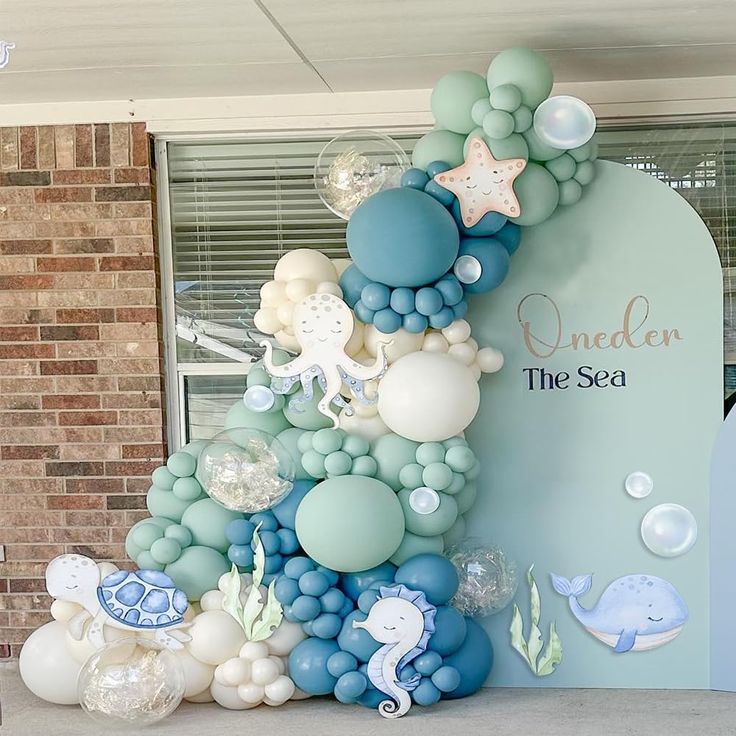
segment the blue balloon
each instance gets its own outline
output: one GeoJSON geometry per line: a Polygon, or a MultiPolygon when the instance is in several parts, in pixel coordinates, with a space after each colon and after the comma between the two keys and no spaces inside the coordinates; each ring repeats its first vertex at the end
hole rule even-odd
{"type": "Polygon", "coordinates": [[[227,540],[235,545],[249,545],[252,539],[252,535],[256,525],[250,521],[243,519],[235,519],[228,523],[225,532],[227,540]]]}
{"type": "Polygon", "coordinates": [[[446,305],[451,307],[461,302],[464,297],[464,291],[461,284],[453,274],[448,274],[435,284],[435,288],[442,294],[443,300],[446,305]]]}
{"type": "Polygon", "coordinates": [[[295,533],[291,528],[281,528],[276,533],[280,541],[280,552],[285,555],[291,555],[295,553],[299,550],[299,543],[295,533]]]}
{"type": "Polygon", "coordinates": [[[467,302],[463,300],[457,304],[452,307],[453,312],[455,320],[462,319],[466,314],[468,310],[468,306],[467,302]]]}
{"type": "Polygon", "coordinates": [[[276,533],[272,531],[266,531],[259,533],[259,537],[263,546],[263,549],[266,556],[276,555],[280,549],[280,539],[276,533]]]}
{"type": "Polygon", "coordinates": [[[368,570],[352,573],[345,573],[340,576],[340,585],[344,593],[355,602],[362,592],[369,589],[372,584],[378,582],[388,586],[392,585],[397,568],[389,562],[385,562],[378,566],[368,570]]]}
{"type": "Polygon", "coordinates": [[[239,545],[233,544],[228,549],[227,556],[231,562],[239,567],[247,568],[252,566],[254,561],[254,555],[252,550],[249,545],[239,545]]]}
{"type": "Polygon", "coordinates": [[[443,161],[434,161],[428,165],[426,170],[427,176],[431,179],[439,174],[449,170],[452,168],[449,164],[443,161]]]}
{"type": "Polygon", "coordinates": [[[267,575],[264,578],[264,583],[266,584],[270,583],[270,579],[266,577],[281,572],[283,564],[283,557],[279,554],[274,554],[266,557],[264,567],[264,573],[267,575]]]}
{"type": "Polygon", "coordinates": [[[461,683],[461,676],[456,668],[448,666],[443,666],[433,673],[431,677],[432,683],[443,693],[449,693],[458,688],[461,683]]]}
{"type": "Polygon", "coordinates": [[[417,672],[424,676],[430,676],[440,668],[443,663],[442,658],[437,652],[429,650],[418,656],[412,663],[417,672]]]}
{"type": "Polygon", "coordinates": [[[455,319],[454,311],[450,306],[445,306],[436,313],[429,316],[429,326],[435,329],[443,329],[451,324],[455,319]]]}
{"type": "Polygon", "coordinates": [[[284,568],[284,573],[291,578],[297,580],[305,573],[315,569],[315,564],[309,557],[295,557],[289,560],[288,560],[284,568]]]}
{"type": "Polygon", "coordinates": [[[510,262],[510,256],[505,247],[497,240],[493,238],[462,238],[460,247],[459,256],[471,256],[479,262],[481,267],[481,276],[477,281],[464,285],[465,291],[469,293],[486,293],[498,287],[503,281],[508,273],[510,262]]]}
{"type": "Polygon", "coordinates": [[[283,575],[275,582],[275,594],[278,601],[285,605],[291,606],[291,605],[301,594],[301,592],[297,581],[284,575],[283,575]]]}
{"type": "Polygon", "coordinates": [[[372,282],[371,280],[361,272],[355,264],[352,264],[342,273],[339,279],[339,284],[343,292],[343,297],[346,303],[352,308],[360,298],[363,288],[372,282]]]}
{"type": "Polygon", "coordinates": [[[327,669],[327,660],[340,649],[336,641],[332,639],[309,638],[299,643],[290,653],[288,661],[288,669],[289,675],[299,689],[312,695],[326,695],[332,693],[337,680],[327,669]]]}
{"type": "Polygon", "coordinates": [[[327,613],[334,613],[338,614],[343,608],[346,598],[342,591],[336,588],[332,588],[320,597],[320,603],[323,611],[327,613]]]}
{"type": "Polygon", "coordinates": [[[424,188],[425,193],[431,196],[444,206],[449,207],[452,203],[455,197],[454,194],[434,181],[430,181],[424,188]]]}
{"type": "Polygon", "coordinates": [[[301,621],[310,621],[318,616],[321,611],[321,606],[317,598],[306,595],[301,595],[295,599],[291,605],[292,613],[295,618],[301,621]]]}
{"type": "Polygon", "coordinates": [[[309,480],[296,480],[293,484],[293,488],[286,497],[271,509],[272,513],[281,525],[283,527],[293,530],[295,529],[295,518],[297,509],[304,497],[315,485],[315,481],[309,480]]]}
{"type": "Polygon", "coordinates": [[[253,514],[250,518],[250,522],[257,526],[260,524],[259,533],[266,532],[275,532],[278,528],[278,523],[274,515],[269,511],[253,514]]]}
{"type": "Polygon", "coordinates": [[[491,672],[494,657],[491,642],[485,630],[478,624],[470,618],[466,616],[467,634],[465,640],[460,648],[456,652],[445,659],[445,665],[456,668],[460,675],[460,683],[457,688],[448,693],[445,697],[452,699],[465,697],[474,693],[480,689],[491,672]]]}
{"type": "Polygon", "coordinates": [[[380,703],[387,699],[386,695],[374,688],[369,688],[363,695],[359,697],[358,702],[361,705],[370,709],[376,709],[380,703]]]}
{"type": "Polygon", "coordinates": [[[374,314],[373,323],[377,330],[385,334],[390,334],[395,332],[402,326],[402,319],[400,315],[391,308],[384,308],[374,314]]]}
{"type": "Polygon", "coordinates": [[[459,578],[455,567],[448,559],[440,555],[431,553],[424,553],[412,557],[398,568],[395,577],[395,582],[402,583],[412,590],[419,590],[424,592],[428,601],[434,605],[439,606],[446,605],[456,593],[459,586],[459,578]]]}
{"type": "Polygon", "coordinates": [[[359,662],[367,662],[373,654],[377,651],[381,644],[375,641],[371,635],[364,629],[357,629],[352,626],[353,621],[365,621],[367,615],[360,611],[353,611],[345,617],[341,630],[337,638],[337,642],[342,650],[348,652],[356,657],[359,662]]]}
{"type": "Polygon", "coordinates": [[[346,700],[353,702],[364,693],[368,685],[368,681],[365,675],[356,671],[348,672],[341,676],[335,686],[335,695],[337,699],[342,701],[346,700]]]}
{"type": "Polygon", "coordinates": [[[327,664],[327,669],[330,674],[337,678],[348,672],[356,670],[358,666],[357,661],[354,656],[347,652],[339,651],[329,657],[327,664]]]}
{"type": "Polygon", "coordinates": [[[434,282],[448,271],[457,257],[459,242],[458,228],[453,218],[441,204],[425,193],[405,186],[378,192],[367,199],[354,211],[348,223],[346,235],[348,249],[355,265],[368,279],[392,286],[418,287],[434,282]]]}
{"type": "Polygon", "coordinates": [[[319,597],[326,593],[330,586],[329,582],[325,576],[317,570],[313,570],[305,573],[299,579],[298,584],[301,591],[304,595],[319,597]]]}
{"type": "Polygon", "coordinates": [[[435,686],[429,678],[423,678],[417,687],[412,693],[412,697],[415,703],[421,706],[429,706],[437,703],[440,699],[442,694],[439,689],[435,686]]]}
{"type": "Polygon", "coordinates": [[[510,255],[513,255],[519,247],[521,243],[522,233],[522,228],[518,225],[512,222],[507,222],[505,226],[500,230],[494,236],[506,249],[510,255]]]}
{"type": "Polygon", "coordinates": [[[323,575],[324,575],[328,582],[331,587],[337,585],[339,578],[339,574],[335,571],[325,567],[319,564],[316,569],[323,575]]]}
{"type": "Polygon", "coordinates": [[[466,236],[477,237],[485,237],[493,235],[502,229],[507,222],[507,218],[503,215],[497,212],[487,212],[473,227],[466,227],[463,225],[462,216],[458,200],[454,199],[451,210],[454,217],[462,234],[466,236]]]}
{"type": "Polygon", "coordinates": [[[393,290],[390,300],[390,305],[392,309],[400,315],[404,315],[414,311],[415,307],[415,291],[406,287],[400,287],[393,290]]]}
{"type": "Polygon", "coordinates": [[[386,285],[375,282],[371,282],[362,289],[360,299],[368,308],[374,311],[378,311],[388,307],[391,295],[391,291],[386,285]]]}
{"type": "Polygon", "coordinates": [[[420,190],[423,190],[430,178],[426,172],[421,169],[415,168],[410,168],[403,173],[400,181],[401,186],[408,187],[420,190]]]}
{"type": "Polygon", "coordinates": [[[427,317],[415,311],[409,314],[408,314],[403,317],[403,327],[409,332],[417,334],[425,331],[429,324],[427,317]]]}
{"type": "Polygon", "coordinates": [[[358,300],[353,307],[355,315],[358,319],[360,321],[366,324],[372,324],[375,313],[366,306],[363,302],[358,300]]]}
{"type": "Polygon", "coordinates": [[[311,623],[312,629],[314,636],[325,639],[334,639],[340,632],[342,624],[342,619],[333,613],[322,613],[315,618],[311,623]]]}
{"type": "Polygon", "coordinates": [[[358,608],[364,613],[368,614],[371,608],[379,598],[379,593],[375,590],[371,589],[363,592],[359,597],[357,602],[358,604],[358,608]]]}
{"type": "Polygon", "coordinates": [[[467,636],[467,627],[465,619],[459,611],[451,606],[442,606],[437,609],[435,620],[436,631],[431,637],[429,643],[429,649],[444,657],[458,650],[467,636]]]}
{"type": "Polygon", "coordinates": [[[434,288],[430,287],[423,287],[418,290],[415,297],[416,311],[423,315],[428,316],[432,315],[440,311],[444,304],[443,298],[441,292],[434,288]]]}

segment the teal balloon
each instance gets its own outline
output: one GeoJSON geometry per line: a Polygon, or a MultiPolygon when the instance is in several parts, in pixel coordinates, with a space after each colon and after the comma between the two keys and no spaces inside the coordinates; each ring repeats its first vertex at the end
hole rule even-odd
{"type": "Polygon", "coordinates": [[[305,430],[295,427],[290,427],[278,433],[277,437],[292,459],[294,463],[295,475],[295,480],[307,480],[312,478],[303,467],[301,460],[302,455],[297,446],[299,438],[304,434],[305,430]]]}
{"type": "Polygon", "coordinates": [[[471,618],[466,617],[467,634],[460,648],[444,660],[444,666],[454,667],[460,675],[460,683],[458,687],[444,696],[449,699],[455,699],[468,696],[478,691],[490,675],[493,666],[494,656],[492,644],[485,630],[471,618]]]}
{"type": "Polygon", "coordinates": [[[412,166],[421,169],[426,169],[432,162],[441,161],[449,164],[451,168],[461,165],[464,159],[463,151],[464,135],[447,130],[434,130],[427,133],[416,142],[412,154],[412,166]]]}
{"type": "Polygon", "coordinates": [[[521,226],[530,226],[539,224],[549,218],[557,207],[559,200],[559,190],[556,180],[543,166],[530,162],[514,182],[514,190],[520,205],[521,214],[512,221],[521,226]]]}
{"type": "Polygon", "coordinates": [[[553,85],[553,72],[544,57],[531,49],[520,47],[515,47],[503,51],[495,56],[488,68],[487,77],[487,86],[491,93],[499,86],[508,84],[515,85],[521,93],[521,102],[526,106],[533,109],[549,96],[553,85]]]}
{"type": "Polygon", "coordinates": [[[353,601],[357,601],[361,594],[373,586],[377,583],[381,583],[387,586],[393,584],[396,567],[390,563],[384,563],[372,569],[342,575],[340,581],[340,585],[342,589],[353,601]]]}
{"type": "Polygon", "coordinates": [[[197,463],[195,458],[190,454],[180,451],[172,454],[168,459],[166,464],[169,471],[178,478],[182,478],[192,476],[195,472],[197,463]]]}
{"type": "Polygon", "coordinates": [[[125,550],[128,557],[135,560],[140,553],[148,550],[155,540],[162,538],[165,534],[166,528],[174,523],[170,519],[157,517],[146,518],[136,523],[129,531],[126,537],[125,546],[125,550]]]}
{"type": "Polygon", "coordinates": [[[443,535],[444,544],[445,550],[465,539],[466,533],[466,522],[463,516],[458,516],[452,527],[443,535]]]}
{"type": "Polygon", "coordinates": [[[522,134],[528,148],[529,158],[534,161],[545,162],[557,158],[563,154],[564,150],[553,147],[542,141],[536,133],[532,126],[522,134]]]}
{"type": "Polygon", "coordinates": [[[181,554],[178,559],[165,567],[164,571],[174,582],[178,588],[184,591],[190,601],[198,601],[204,593],[217,588],[219,578],[230,570],[230,562],[219,552],[207,546],[192,546],[182,550],[181,554]]]}
{"type": "MultiPolygon", "coordinates": [[[[474,103],[479,99],[488,97],[488,88],[483,77],[475,73],[467,71],[454,71],[443,76],[436,84],[432,92],[430,103],[432,112],[437,123],[440,127],[457,133],[466,134],[475,126],[471,114],[474,103]]],[[[436,158],[432,160],[446,160],[440,158],[436,158]]]]}
{"type": "Polygon", "coordinates": [[[464,514],[471,508],[474,503],[477,496],[477,484],[474,482],[467,482],[464,488],[455,497],[458,507],[459,514],[464,514]]]}
{"type": "Polygon", "coordinates": [[[430,639],[429,649],[445,657],[457,651],[463,643],[467,634],[467,623],[463,615],[455,608],[451,606],[439,606],[437,610],[435,620],[435,632],[430,639]]]}
{"type": "Polygon", "coordinates": [[[504,139],[513,133],[514,129],[514,119],[510,113],[502,110],[491,110],[485,117],[482,125],[484,132],[489,138],[496,139],[504,139]]]}
{"type": "Polygon", "coordinates": [[[493,155],[497,160],[501,160],[513,158],[520,158],[527,159],[529,156],[528,146],[522,135],[514,133],[503,139],[495,139],[485,135],[483,128],[477,128],[468,135],[464,145],[464,151],[466,152],[472,138],[480,137],[484,141],[493,155]]]}
{"type": "Polygon", "coordinates": [[[206,498],[192,504],[184,513],[181,520],[182,525],[186,527],[191,531],[194,545],[200,545],[210,547],[222,553],[226,553],[230,544],[226,536],[225,531],[229,523],[234,520],[243,518],[243,514],[226,509],[211,498],[206,498]]]}
{"type": "Polygon", "coordinates": [[[179,523],[183,515],[192,503],[192,500],[183,500],[178,497],[170,490],[164,490],[154,485],[149,490],[146,497],[146,506],[149,512],[153,516],[163,517],[179,523]]]}
{"type": "Polygon", "coordinates": [[[459,585],[459,577],[455,567],[451,561],[439,554],[420,554],[412,558],[398,568],[395,577],[395,582],[403,584],[413,590],[420,590],[424,592],[428,601],[435,606],[442,606],[447,605],[457,592],[459,585]]]}
{"type": "Polygon", "coordinates": [[[560,205],[568,206],[577,203],[580,199],[583,192],[581,184],[573,179],[559,183],[559,201],[560,205]]]}
{"type": "Polygon", "coordinates": [[[486,114],[492,110],[489,99],[483,98],[485,99],[480,99],[475,102],[471,110],[471,116],[476,126],[482,126],[486,114]]]}
{"type": "Polygon", "coordinates": [[[200,498],[203,494],[203,489],[195,477],[182,477],[177,479],[171,492],[181,500],[190,503],[200,498]]]}
{"type": "Polygon", "coordinates": [[[568,153],[574,158],[576,162],[581,162],[595,157],[597,150],[597,144],[594,139],[576,148],[568,150],[568,153]]]}
{"type": "Polygon", "coordinates": [[[595,177],[595,169],[594,164],[590,161],[584,161],[577,164],[574,176],[575,181],[576,181],[583,186],[585,186],[591,183],[595,177]]]}
{"type": "MultiPolygon", "coordinates": [[[[228,411],[225,417],[224,424],[224,430],[236,430],[240,428],[260,430],[275,436],[290,426],[282,411],[266,412],[255,412],[247,408],[242,400],[238,400],[228,411]]],[[[237,432],[232,436],[237,442],[237,432]]]]}
{"type": "Polygon", "coordinates": [[[568,154],[566,153],[545,163],[545,167],[554,177],[559,182],[563,182],[572,178],[575,173],[576,165],[576,161],[568,154]]]}
{"type": "Polygon", "coordinates": [[[372,444],[371,453],[377,464],[376,478],[389,486],[396,491],[400,490],[403,485],[399,477],[402,468],[406,465],[414,462],[419,444],[413,441],[395,434],[387,434],[376,439],[372,444]]]}
{"type": "Polygon", "coordinates": [[[396,565],[401,565],[417,555],[424,554],[435,554],[440,555],[444,549],[444,542],[442,536],[436,536],[432,537],[416,535],[407,531],[404,535],[401,545],[391,557],[389,561],[396,565]]]}
{"type": "Polygon", "coordinates": [[[165,565],[174,562],[180,555],[182,551],[181,545],[174,539],[166,538],[162,538],[157,540],[151,545],[150,554],[157,563],[165,565]]]}
{"type": "Polygon", "coordinates": [[[457,503],[453,497],[444,493],[438,493],[440,500],[440,505],[434,512],[427,514],[418,513],[412,510],[409,501],[412,490],[404,489],[397,494],[404,513],[406,529],[413,534],[424,537],[435,537],[448,531],[454,524],[458,516],[457,503]]]}
{"type": "Polygon", "coordinates": [[[153,471],[151,477],[152,483],[163,490],[171,490],[176,480],[176,476],[165,466],[160,466],[153,471]]]}
{"type": "Polygon", "coordinates": [[[180,452],[185,452],[191,455],[197,460],[205,447],[209,444],[208,440],[200,439],[202,440],[194,440],[188,443],[181,448],[180,452]]]}
{"type": "Polygon", "coordinates": [[[301,546],[310,557],[327,568],[341,572],[354,572],[374,567],[388,560],[402,542],[405,526],[401,505],[392,489],[380,481],[369,477],[354,475],[346,475],[324,481],[315,486],[303,499],[296,513],[296,533],[301,546]]]}
{"type": "Polygon", "coordinates": [[[522,133],[530,129],[533,123],[533,115],[530,109],[525,106],[521,106],[511,114],[514,121],[514,132],[522,133]]]}
{"type": "MultiPolygon", "coordinates": [[[[304,430],[316,430],[333,426],[332,420],[322,414],[318,410],[318,403],[323,397],[323,391],[314,383],[314,393],[312,399],[298,404],[297,408],[292,408],[288,402],[284,408],[283,415],[287,421],[287,423],[304,430]]],[[[295,403],[302,399],[304,394],[303,390],[301,386],[291,399],[295,403]]]]}
{"type": "Polygon", "coordinates": [[[340,651],[338,643],[333,639],[323,639],[312,637],[301,642],[290,652],[288,663],[288,671],[290,676],[297,688],[311,695],[331,695],[338,679],[330,673],[327,667],[327,662],[331,656],[340,651]]]}
{"type": "Polygon", "coordinates": [[[503,84],[492,89],[489,94],[490,103],[495,109],[512,113],[516,111],[521,106],[522,100],[522,94],[518,87],[512,84],[503,84]]]}

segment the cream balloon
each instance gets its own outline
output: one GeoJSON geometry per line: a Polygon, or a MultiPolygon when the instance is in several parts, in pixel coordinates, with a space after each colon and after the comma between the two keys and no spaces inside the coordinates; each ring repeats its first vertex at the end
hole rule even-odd
{"type": "Polygon", "coordinates": [[[442,441],[459,434],[472,422],[478,410],[480,399],[479,387],[472,371],[462,363],[446,354],[419,351],[405,356],[389,367],[380,384],[378,403],[379,414],[388,428],[397,434],[418,442],[442,441]]]}
{"type": "Polygon", "coordinates": [[[297,303],[316,291],[317,285],[311,280],[303,278],[294,278],[286,283],[285,290],[286,296],[290,302],[297,303]]]}
{"type": "Polygon", "coordinates": [[[343,272],[353,264],[352,260],[348,258],[342,258],[340,259],[333,259],[332,263],[337,273],[339,279],[343,272]]]}
{"type": "Polygon", "coordinates": [[[269,705],[279,705],[284,703],[291,698],[295,691],[295,686],[292,680],[287,676],[281,675],[274,681],[268,684],[264,688],[265,702],[269,705]]]}
{"type": "Polygon", "coordinates": [[[51,616],[56,620],[65,622],[68,621],[83,610],[81,605],[68,601],[56,599],[51,603],[50,612],[51,616]]]}
{"type": "Polygon", "coordinates": [[[424,333],[412,333],[402,328],[391,334],[386,334],[379,331],[372,325],[366,325],[364,332],[364,342],[367,353],[375,358],[378,350],[378,345],[382,342],[386,344],[385,352],[389,365],[403,356],[421,349],[424,338],[424,333]]]}
{"type": "Polygon", "coordinates": [[[349,434],[353,434],[358,435],[370,441],[372,441],[391,432],[377,412],[372,415],[368,416],[356,413],[349,415],[344,409],[339,416],[340,428],[349,434]]]}
{"type": "Polygon", "coordinates": [[[429,352],[444,353],[448,352],[449,344],[447,340],[441,332],[428,332],[425,337],[422,346],[422,350],[429,352]]]}
{"type": "MultiPolygon", "coordinates": [[[[98,648],[88,639],[87,634],[91,620],[86,625],[81,639],[74,639],[67,628],[66,635],[66,645],[67,649],[74,659],[81,664],[84,664],[98,648]]],[[[111,626],[103,626],[103,635],[106,643],[131,636],[131,632],[111,626]]],[[[151,638],[152,634],[141,631],[137,638],[151,638]]]]}
{"type": "Polygon", "coordinates": [[[265,283],[261,286],[260,293],[261,305],[264,307],[275,307],[286,299],[286,284],[279,281],[270,281],[265,283]]]}
{"type": "Polygon", "coordinates": [[[217,703],[223,707],[233,710],[246,710],[257,706],[259,703],[247,703],[239,696],[237,687],[231,687],[220,684],[217,680],[213,680],[210,690],[212,696],[217,703]]]}
{"type": "Polygon", "coordinates": [[[207,664],[218,665],[237,655],[245,640],[243,629],[231,615],[223,611],[211,610],[200,613],[194,620],[193,625],[187,630],[192,639],[185,645],[194,657],[207,664]]]}
{"type": "Polygon", "coordinates": [[[279,656],[286,656],[302,641],[307,638],[307,634],[305,633],[301,624],[289,622],[284,619],[278,627],[265,642],[270,653],[279,656]]]}
{"type": "Polygon", "coordinates": [[[184,699],[188,702],[195,703],[209,703],[214,702],[214,698],[211,693],[209,685],[203,692],[186,698],[184,699]]]}
{"type": "Polygon", "coordinates": [[[485,373],[493,373],[498,371],[504,366],[504,357],[502,352],[492,347],[485,347],[478,350],[477,357],[477,362],[481,371],[485,373]]]}
{"type": "Polygon", "coordinates": [[[196,696],[208,689],[212,683],[215,667],[211,665],[204,663],[197,659],[185,648],[173,652],[178,659],[184,673],[185,681],[185,691],[184,698],[188,699],[196,696]]]}
{"type": "Polygon", "coordinates": [[[253,320],[254,326],[261,332],[268,334],[273,334],[281,330],[282,323],[278,316],[276,306],[263,306],[255,312],[253,320]]]}
{"type": "Polygon", "coordinates": [[[454,343],[449,346],[448,355],[468,366],[472,365],[476,359],[477,350],[472,347],[468,342],[463,342],[459,343],[454,343]]]}
{"type": "Polygon", "coordinates": [[[327,256],[315,249],[297,249],[284,254],[277,263],[274,270],[274,280],[283,282],[287,282],[293,279],[308,279],[317,283],[328,281],[336,282],[338,278],[335,267],[327,256]]]}
{"type": "Polygon", "coordinates": [[[236,687],[242,682],[249,679],[251,675],[251,666],[249,661],[241,657],[236,657],[228,660],[216,668],[214,676],[217,681],[225,686],[236,687]]]}
{"type": "Polygon", "coordinates": [[[224,593],[219,590],[212,590],[205,593],[200,600],[200,605],[203,611],[216,610],[223,610],[224,593]]]}
{"type": "Polygon", "coordinates": [[[454,344],[466,342],[470,338],[471,332],[471,326],[466,320],[460,319],[453,322],[441,331],[443,335],[450,344],[454,344]]]}
{"type": "Polygon", "coordinates": [[[285,330],[280,330],[274,333],[274,337],[280,346],[288,350],[299,352],[302,349],[296,337],[285,330]]]}
{"type": "Polygon", "coordinates": [[[319,283],[316,287],[315,292],[321,294],[331,294],[341,299],[343,298],[343,292],[341,288],[338,283],[327,281],[319,283]]]}
{"type": "Polygon", "coordinates": [[[364,339],[365,325],[356,319],[354,322],[353,331],[349,340],[345,347],[345,352],[352,357],[356,357],[364,349],[364,339]]]}
{"type": "Polygon", "coordinates": [[[81,667],[66,647],[66,624],[61,621],[52,621],[35,630],[26,641],[21,650],[19,660],[20,675],[27,688],[40,698],[49,702],[65,705],[78,703],[77,680],[81,667]]]}

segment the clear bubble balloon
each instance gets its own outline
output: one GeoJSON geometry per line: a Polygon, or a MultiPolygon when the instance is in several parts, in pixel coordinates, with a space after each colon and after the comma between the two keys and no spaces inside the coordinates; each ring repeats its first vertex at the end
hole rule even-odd
{"type": "Polygon", "coordinates": [[[347,221],[355,209],[370,196],[382,190],[399,187],[402,173],[410,167],[409,158],[403,149],[391,138],[378,132],[366,130],[353,130],[342,134],[327,143],[318,156],[314,172],[315,187],[323,203],[334,213],[347,221]]]}
{"type": "Polygon", "coordinates": [[[409,496],[409,505],[412,510],[419,514],[426,515],[434,513],[440,507],[440,498],[438,493],[433,489],[426,487],[420,487],[413,490],[409,496]]]}
{"type": "Polygon", "coordinates": [[[631,497],[638,499],[644,498],[652,492],[654,484],[652,478],[647,473],[640,471],[634,471],[627,476],[624,483],[626,491],[631,497]]]}
{"type": "Polygon", "coordinates": [[[153,640],[141,638],[124,638],[110,643],[93,654],[87,661],[81,671],[78,680],[78,697],[83,710],[96,720],[104,723],[109,730],[124,728],[135,730],[158,722],[174,711],[182,700],[186,685],[184,671],[176,655],[153,640]]]}
{"type": "Polygon", "coordinates": [[[244,394],[243,399],[245,406],[252,411],[260,413],[269,411],[274,405],[276,400],[273,392],[269,387],[260,385],[253,385],[246,390],[244,394]]]}
{"type": "Polygon", "coordinates": [[[486,544],[481,540],[470,538],[451,547],[445,553],[457,570],[460,582],[459,588],[451,604],[465,615],[475,617],[488,616],[499,612],[509,604],[515,595],[518,585],[517,565],[500,547],[486,544]]]}
{"type": "Polygon", "coordinates": [[[644,543],[651,552],[662,557],[674,557],[682,555],[689,551],[697,540],[697,523],[692,513],[686,508],[678,504],[668,503],[658,505],[649,510],[642,520],[641,527],[641,536],[644,543]]]}
{"type": "Polygon", "coordinates": [[[249,513],[254,513],[267,510],[280,501],[292,490],[295,473],[294,460],[279,440],[265,432],[246,428],[230,429],[215,436],[202,452],[199,459],[196,476],[210,497],[229,509],[249,513]]]}
{"type": "Polygon", "coordinates": [[[470,255],[461,255],[455,262],[453,270],[455,275],[460,282],[464,284],[471,284],[477,282],[480,278],[482,274],[482,267],[478,259],[470,255]]]}
{"type": "Polygon", "coordinates": [[[534,130],[541,142],[558,149],[567,149],[576,148],[585,144],[592,138],[596,127],[596,118],[592,110],[583,100],[570,96],[563,95],[551,97],[541,103],[534,113],[533,124],[534,130]]]}

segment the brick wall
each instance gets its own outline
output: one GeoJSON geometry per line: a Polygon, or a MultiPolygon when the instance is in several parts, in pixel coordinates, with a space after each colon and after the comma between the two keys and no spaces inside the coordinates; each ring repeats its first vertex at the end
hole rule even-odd
{"type": "Polygon", "coordinates": [[[158,263],[154,239],[155,211],[148,138],[143,124],[0,128],[0,544],[5,545],[6,562],[0,563],[0,656],[17,656],[20,644],[33,628],[49,619],[43,577],[46,562],[61,552],[78,552],[98,559],[123,560],[125,532],[142,516],[149,474],[166,453],[162,407],[162,358],[158,290],[158,263]]]}

